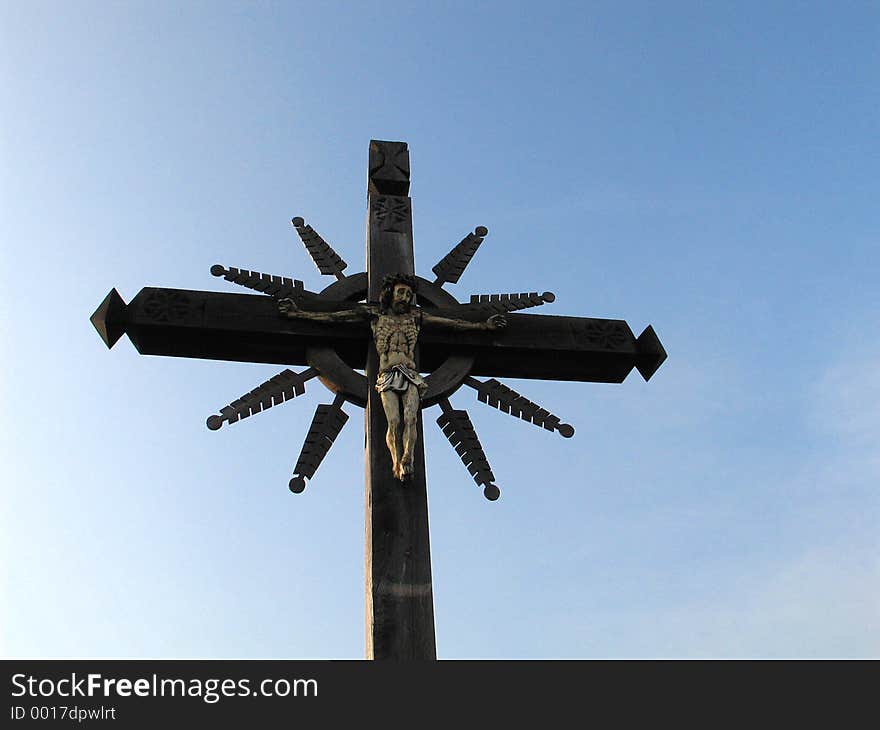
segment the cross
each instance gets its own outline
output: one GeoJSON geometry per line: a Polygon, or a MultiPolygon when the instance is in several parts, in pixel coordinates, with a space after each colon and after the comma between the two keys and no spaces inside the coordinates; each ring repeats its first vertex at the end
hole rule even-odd
{"type": "Polygon", "coordinates": [[[90,319],[109,348],[125,333],[141,354],[308,366],[299,373],[288,368],[208,417],[207,426],[213,431],[304,394],[307,382],[317,377],[336,397],[317,407],[289,485],[291,492],[302,493],[348,419],[344,404],[366,408],[366,654],[369,659],[436,659],[424,452],[422,410],[439,405],[437,423],[488,500],[499,499],[500,489],[466,410],[454,408],[448,399],[463,386],[474,390],[479,401],[562,437],[573,437],[573,426],[498,381],[498,377],[613,383],[621,383],[634,367],[648,381],[667,356],[651,325],[636,338],[626,321],[515,313],[555,301],[552,293],[481,294],[461,303],[442,287],[457,282],[489,231],[477,226],[433,267],[434,280],[415,276],[409,154],[406,143],[372,140],[369,152],[366,272],[345,275],[346,263],[302,217],[291,222],[321,273],[336,279],[320,292],[308,291],[300,280],[216,264],[211,274],[260,293],[240,294],[144,287],[128,305],[113,288],[90,319]],[[345,313],[376,311],[388,275],[411,276],[420,321],[472,323],[458,329],[423,327],[413,351],[414,379],[424,372],[410,473],[401,478],[386,441],[388,423],[377,388],[380,359],[370,328],[345,313]],[[494,328],[478,324],[500,315],[506,327],[494,328]],[[306,316],[284,316],[290,307],[306,316]]]}

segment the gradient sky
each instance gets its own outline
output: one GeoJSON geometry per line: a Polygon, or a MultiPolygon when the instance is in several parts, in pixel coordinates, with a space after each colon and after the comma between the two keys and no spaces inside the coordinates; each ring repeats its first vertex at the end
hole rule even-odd
{"type": "Polygon", "coordinates": [[[880,109],[880,10],[876,3],[150,2],[5,2],[1,2],[3,349],[2,654],[7,657],[239,657],[358,658],[364,653],[362,419],[358,408],[304,495],[291,495],[286,486],[316,404],[331,400],[315,380],[304,398],[213,433],[204,418],[282,369],[275,366],[139,356],[125,337],[109,353],[87,319],[114,285],[128,302],[143,286],[238,291],[208,273],[214,263],[293,276],[315,289],[325,285],[288,222],[304,215],[357,271],[363,269],[366,165],[369,139],[406,140],[410,145],[417,271],[422,275],[475,225],[487,225],[490,234],[453,294],[553,290],[558,300],[540,313],[625,318],[636,333],[653,323],[670,357],[649,384],[633,372],[623,385],[506,381],[578,428],[573,440],[562,439],[478,403],[470,390],[451,399],[470,413],[503,492],[499,502],[487,502],[435,425],[438,408],[425,413],[437,646],[441,658],[732,657],[859,657],[880,655],[880,410],[878,140],[880,109]]]}

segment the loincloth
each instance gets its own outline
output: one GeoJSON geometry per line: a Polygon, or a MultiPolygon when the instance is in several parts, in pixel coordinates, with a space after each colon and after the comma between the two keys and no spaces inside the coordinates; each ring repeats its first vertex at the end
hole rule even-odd
{"type": "Polygon", "coordinates": [[[427,390],[427,384],[418,372],[413,370],[402,364],[398,364],[391,367],[379,374],[375,387],[378,392],[384,392],[390,390],[396,392],[405,392],[413,384],[419,391],[419,396],[427,390]]]}

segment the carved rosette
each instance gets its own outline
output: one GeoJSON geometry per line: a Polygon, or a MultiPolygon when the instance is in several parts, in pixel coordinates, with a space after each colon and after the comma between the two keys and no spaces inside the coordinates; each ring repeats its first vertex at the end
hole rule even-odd
{"type": "Polygon", "coordinates": [[[372,196],[372,214],[378,224],[379,229],[384,232],[403,233],[407,228],[407,222],[411,214],[410,201],[407,197],[387,196],[372,196]]]}
{"type": "Polygon", "coordinates": [[[179,292],[172,292],[160,290],[154,290],[147,293],[143,306],[143,312],[148,318],[158,322],[177,322],[185,319],[190,311],[190,302],[187,296],[179,292]]]}
{"type": "Polygon", "coordinates": [[[622,348],[630,341],[631,334],[623,323],[617,321],[610,320],[606,321],[590,321],[583,325],[582,335],[587,342],[600,348],[613,350],[622,348]]]}

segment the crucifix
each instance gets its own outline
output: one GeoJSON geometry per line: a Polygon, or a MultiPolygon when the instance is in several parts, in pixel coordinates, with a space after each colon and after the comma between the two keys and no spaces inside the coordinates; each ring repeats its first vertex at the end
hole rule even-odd
{"type": "Polygon", "coordinates": [[[460,303],[443,285],[457,283],[489,231],[479,225],[433,267],[434,281],[416,275],[414,263],[409,154],[406,143],[372,140],[369,151],[366,272],[345,275],[346,263],[302,217],[291,222],[320,272],[336,280],[319,292],[308,291],[301,280],[219,265],[211,266],[211,274],[260,293],[255,295],[144,287],[128,305],[113,288],[90,319],[109,348],[125,333],[141,354],[306,366],[300,373],[287,368],[207,418],[208,429],[216,430],[304,394],[307,382],[317,377],[334,395],[332,402],[318,405],[288,486],[293,493],[303,492],[349,418],[343,405],[365,407],[366,449],[366,654],[369,659],[436,659],[422,414],[428,407],[439,406],[437,423],[488,500],[499,499],[500,489],[466,410],[454,408],[449,398],[463,386],[475,391],[478,401],[568,439],[575,429],[555,415],[498,381],[497,377],[621,383],[634,367],[648,381],[666,358],[665,350],[650,325],[637,338],[625,321],[516,313],[555,301],[553,293],[478,294],[460,303]]]}

